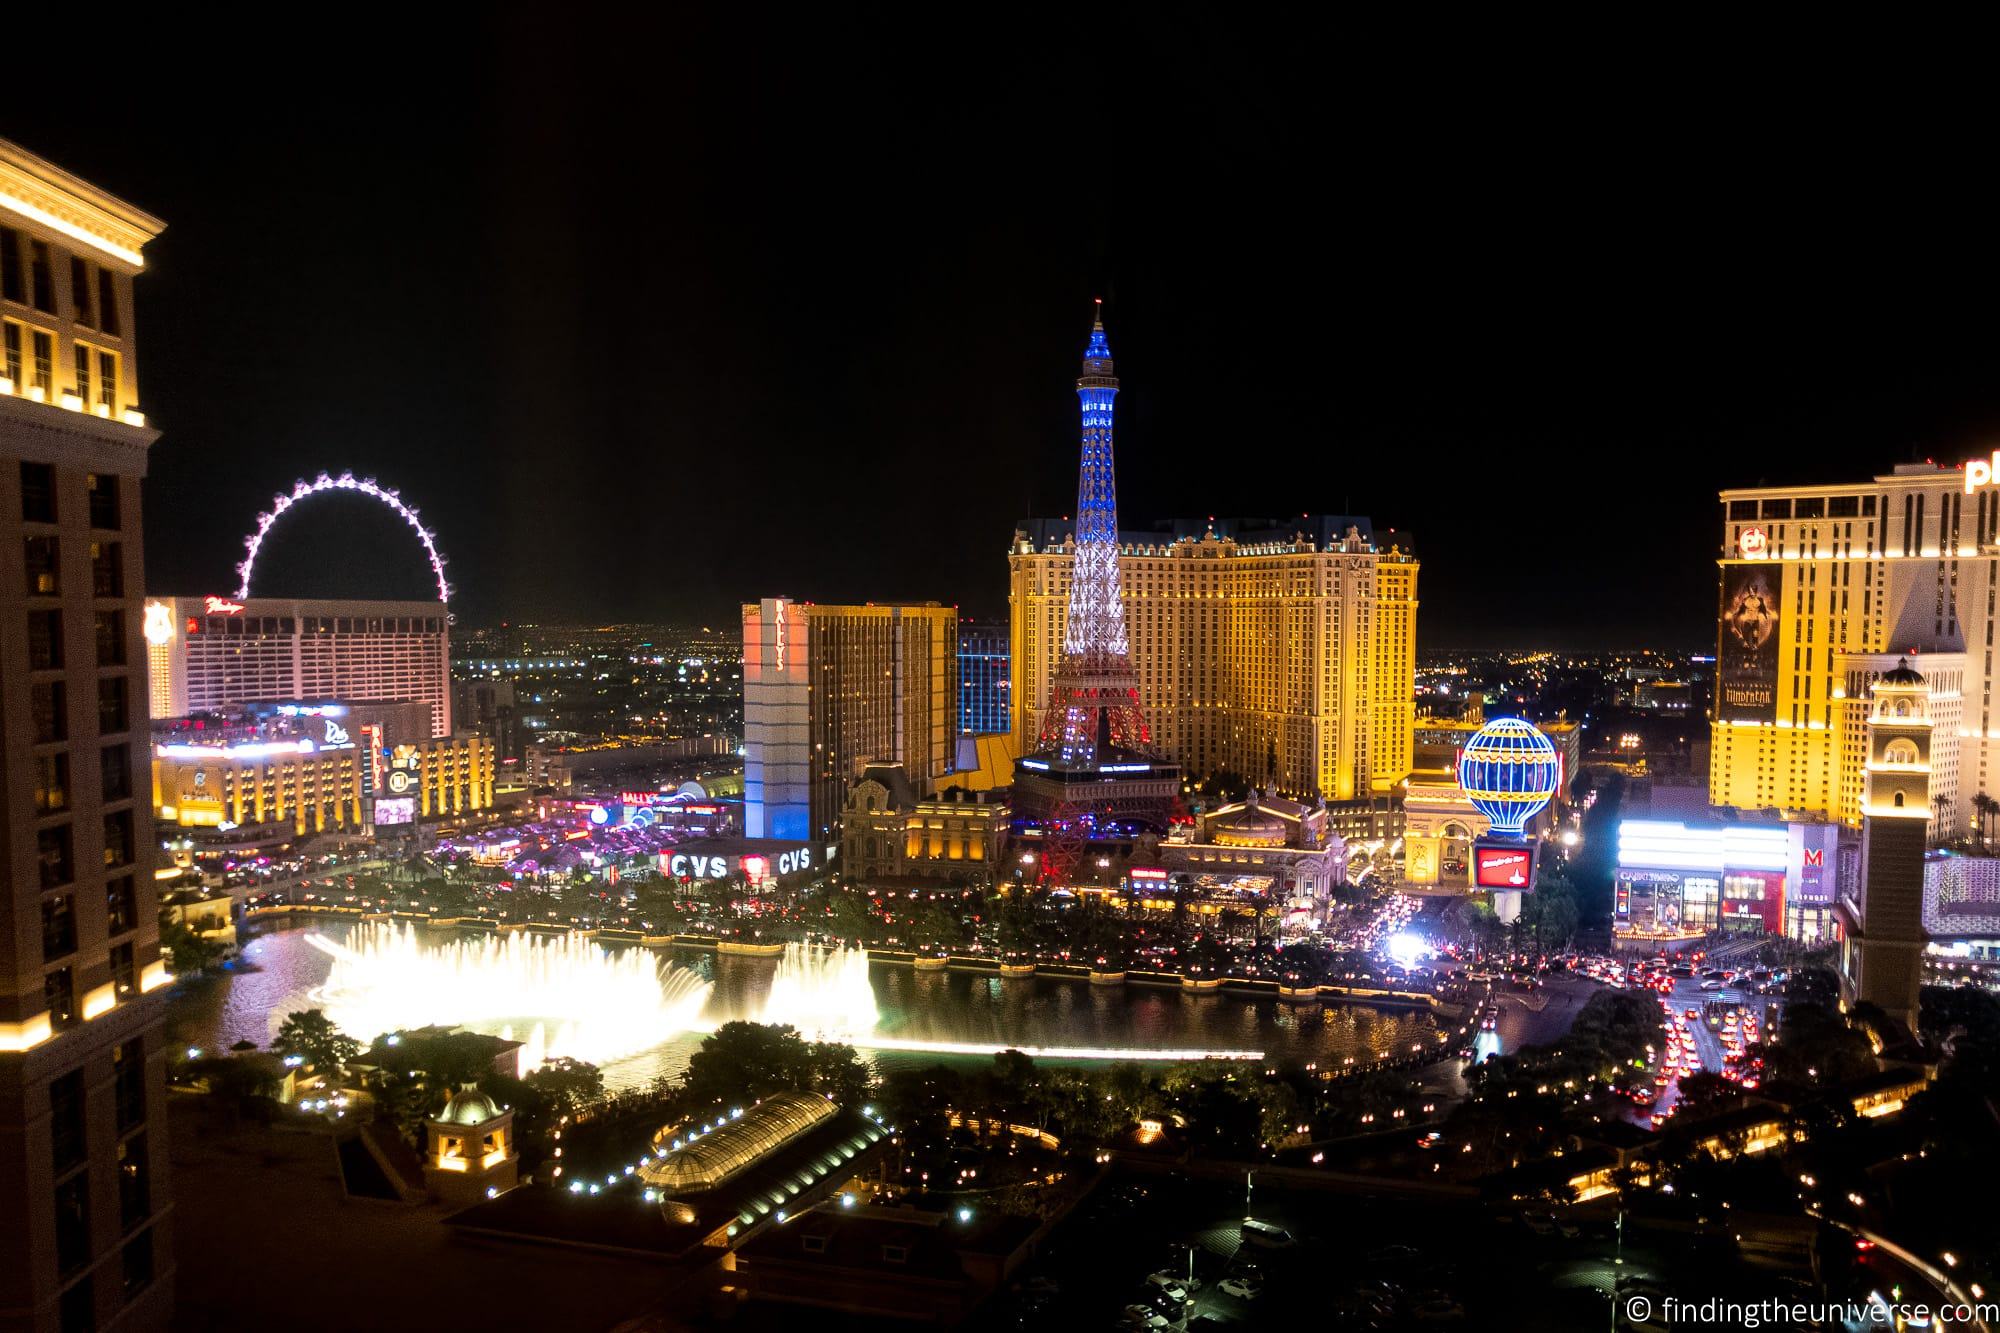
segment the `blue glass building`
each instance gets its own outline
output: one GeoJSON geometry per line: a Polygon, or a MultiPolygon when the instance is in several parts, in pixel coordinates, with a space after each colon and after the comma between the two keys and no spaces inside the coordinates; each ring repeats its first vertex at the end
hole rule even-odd
{"type": "Polygon", "coordinates": [[[959,721],[961,734],[990,734],[1011,731],[1010,702],[1011,663],[1008,628],[1004,623],[967,623],[961,624],[959,644],[959,721]]]}

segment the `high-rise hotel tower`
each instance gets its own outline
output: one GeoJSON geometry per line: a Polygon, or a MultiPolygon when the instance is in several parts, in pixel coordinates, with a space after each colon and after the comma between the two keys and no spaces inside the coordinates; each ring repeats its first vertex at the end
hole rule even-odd
{"type": "Polygon", "coordinates": [[[138,407],[132,285],[161,222],[17,147],[0,140],[0,778],[0,856],[6,863],[0,934],[0,1200],[9,1219],[0,1253],[0,1329],[164,1328],[172,1293],[160,989],[168,978],[159,956],[148,765],[140,484],[155,435],[138,407]]]}
{"type": "MultiPolygon", "coordinates": [[[[1314,515],[1289,519],[1185,519],[1115,534],[1130,655],[1155,750],[1196,775],[1228,770],[1282,794],[1339,803],[1387,796],[1411,770],[1418,562],[1405,535],[1375,532],[1367,518],[1314,515]]],[[[1076,539],[1074,522],[1024,519],[1010,548],[1010,631],[1014,656],[1013,729],[1024,753],[1034,748],[1040,716],[1062,653],[1076,539]]]]}
{"type": "Polygon", "coordinates": [[[1975,798],[2000,786],[2000,728],[1993,700],[1996,593],[2000,593],[2000,494],[1992,458],[1961,465],[1906,464],[1867,481],[1842,484],[1734,489],[1721,492],[1716,702],[1711,734],[1710,798],[1716,804],[1828,817],[1858,829],[1863,821],[1871,687],[1903,659],[1924,680],[1930,733],[1928,803],[1934,835],[1967,831],[1976,821],[1975,798]]]}

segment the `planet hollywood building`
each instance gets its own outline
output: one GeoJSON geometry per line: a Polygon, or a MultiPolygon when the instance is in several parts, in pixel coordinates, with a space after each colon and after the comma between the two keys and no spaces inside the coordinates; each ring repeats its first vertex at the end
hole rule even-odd
{"type": "Polygon", "coordinates": [[[2000,454],[1956,464],[1906,463],[1872,479],[1841,484],[1733,489],[1720,492],[1717,688],[1711,738],[1710,802],[1829,819],[1860,827],[1868,687],[1904,655],[1929,685],[1928,714],[1933,723],[1930,771],[1934,839],[1966,834],[1978,824],[1978,799],[2000,784],[2000,720],[1993,715],[1993,641],[2000,570],[2000,454]]]}
{"type": "Polygon", "coordinates": [[[1654,943],[1699,938],[1717,930],[1788,935],[1806,941],[1830,939],[1838,867],[1840,826],[1830,822],[1685,822],[1677,820],[1627,819],[1620,822],[1614,897],[1614,933],[1621,941],[1654,943]]]}

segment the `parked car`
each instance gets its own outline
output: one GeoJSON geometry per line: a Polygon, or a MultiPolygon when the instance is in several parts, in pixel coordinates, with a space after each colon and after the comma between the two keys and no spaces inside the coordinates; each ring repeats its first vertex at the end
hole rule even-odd
{"type": "Polygon", "coordinates": [[[1242,1278],[1230,1277],[1221,1281],[1220,1290],[1225,1294],[1244,1301],[1254,1300],[1261,1294],[1261,1287],[1242,1278]]]}
{"type": "Polygon", "coordinates": [[[1241,1225],[1240,1236],[1242,1243],[1266,1249],[1279,1250],[1293,1248],[1297,1242],[1288,1230],[1269,1223],[1247,1219],[1241,1225]]]}

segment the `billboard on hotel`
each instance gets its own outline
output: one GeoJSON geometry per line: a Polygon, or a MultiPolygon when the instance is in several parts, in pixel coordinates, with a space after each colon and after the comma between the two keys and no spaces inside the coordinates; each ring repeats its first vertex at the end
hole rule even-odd
{"type": "Polygon", "coordinates": [[[1721,584],[1716,704],[1716,719],[1726,722],[1737,720],[1771,721],[1775,715],[1778,668],[1779,583],[1775,567],[1762,563],[1724,565],[1721,584]]]}
{"type": "Polygon", "coordinates": [[[1536,865],[1536,847],[1535,843],[1491,842],[1480,840],[1473,845],[1473,883],[1476,888],[1488,890],[1525,892],[1532,890],[1536,865]]]}
{"type": "Polygon", "coordinates": [[[415,799],[406,797],[400,798],[383,797],[376,799],[374,807],[374,823],[378,828],[413,823],[415,819],[415,799]]]}

